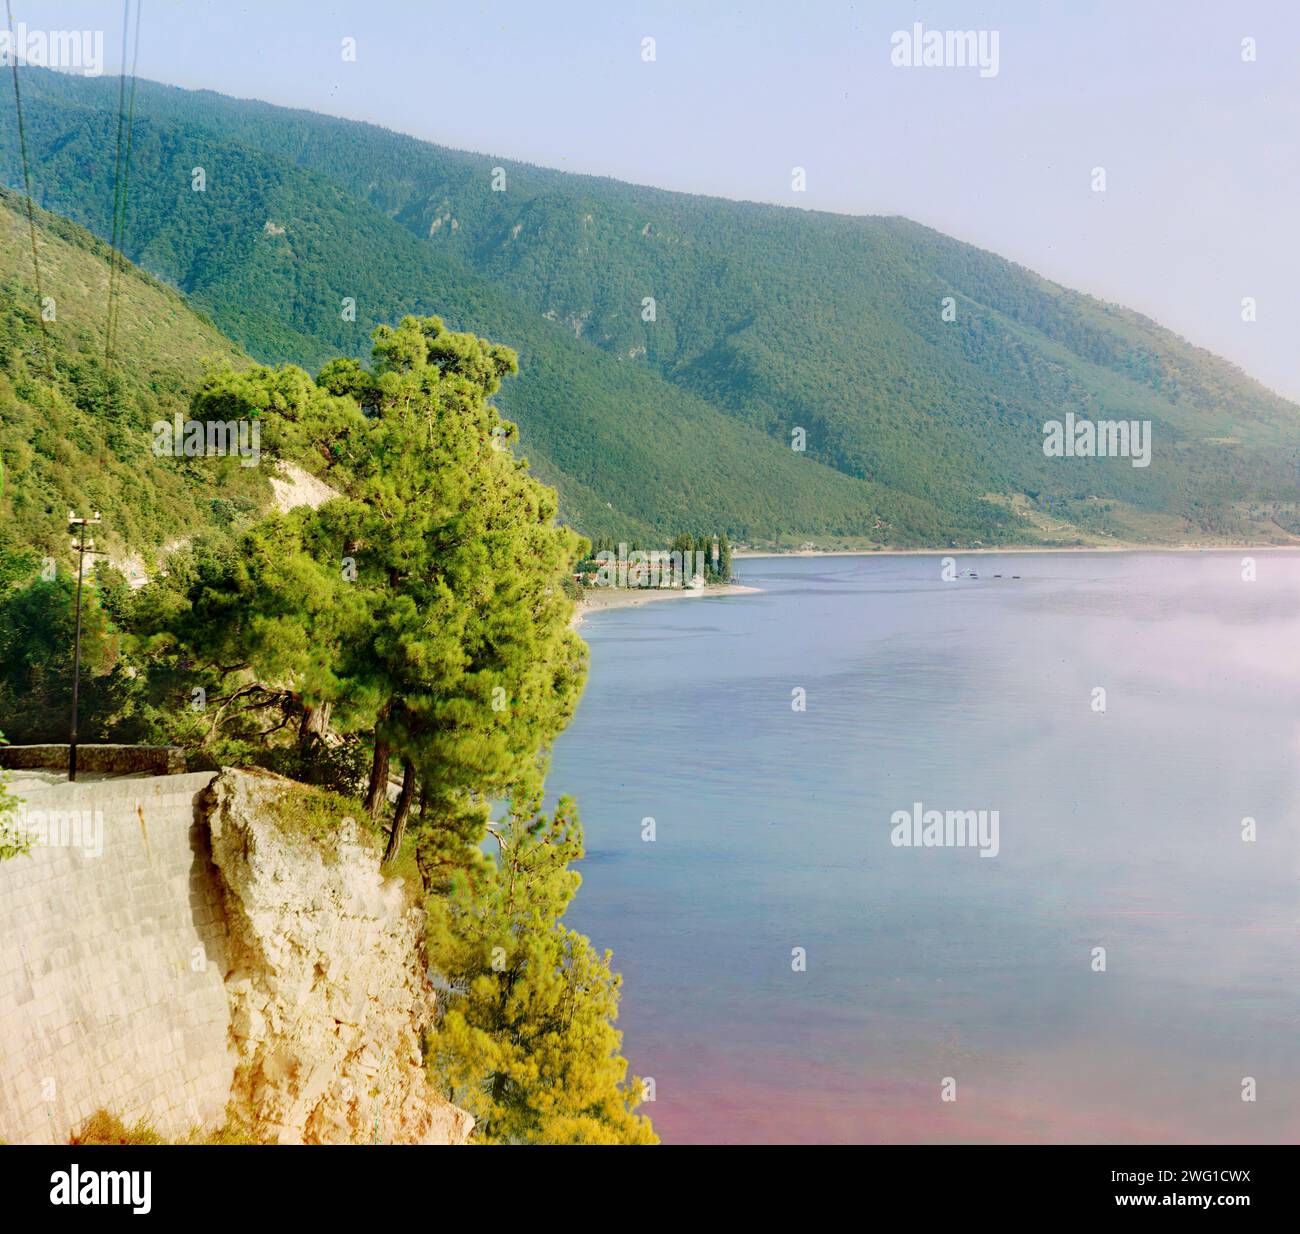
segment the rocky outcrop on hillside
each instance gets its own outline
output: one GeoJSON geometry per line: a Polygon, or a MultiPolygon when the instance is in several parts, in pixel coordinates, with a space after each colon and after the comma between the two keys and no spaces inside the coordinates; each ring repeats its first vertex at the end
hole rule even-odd
{"type": "Polygon", "coordinates": [[[205,795],[213,860],[222,881],[230,936],[228,989],[232,1043],[239,1059],[232,1096],[234,1112],[263,1138],[282,1143],[462,1143],[472,1128],[471,1116],[442,1100],[428,1087],[421,1060],[420,1033],[435,1009],[421,959],[424,914],[411,906],[401,881],[381,875],[378,855],[350,819],[323,833],[297,830],[279,800],[302,789],[273,774],[226,769],[217,776],[205,795]]]}

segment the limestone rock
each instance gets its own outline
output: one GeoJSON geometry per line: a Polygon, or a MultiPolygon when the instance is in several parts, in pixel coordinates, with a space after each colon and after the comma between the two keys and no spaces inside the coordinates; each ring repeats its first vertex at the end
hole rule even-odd
{"type": "Polygon", "coordinates": [[[377,853],[361,839],[355,824],[345,824],[325,838],[297,834],[281,825],[274,809],[275,798],[293,789],[291,782],[269,773],[223,769],[206,793],[213,861],[223,883],[229,932],[231,1037],[239,1062],[231,1098],[262,1136],[284,1143],[463,1143],[472,1128],[472,1118],[431,1091],[420,1064],[420,1034],[435,1009],[422,961],[423,913],[411,906],[401,880],[383,878],[377,853]]]}

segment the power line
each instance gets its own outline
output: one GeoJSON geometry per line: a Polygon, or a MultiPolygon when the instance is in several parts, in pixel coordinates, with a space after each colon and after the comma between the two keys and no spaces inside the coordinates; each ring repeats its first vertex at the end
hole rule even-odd
{"type": "Polygon", "coordinates": [[[10,0],[6,0],[6,14],[10,35],[10,51],[14,90],[17,127],[24,180],[24,188],[38,307],[38,321],[42,336],[43,349],[48,379],[53,385],[54,373],[49,336],[44,315],[45,307],[39,264],[29,163],[26,143],[19,82],[18,61],[10,0]]]}
{"type": "Polygon", "coordinates": [[[117,268],[115,255],[119,242],[120,216],[120,192],[122,161],[123,130],[125,117],[126,68],[128,43],[130,0],[123,0],[122,61],[119,79],[119,103],[118,108],[113,190],[113,212],[109,259],[110,263],[107,311],[105,326],[105,361],[107,366],[112,361],[111,340],[111,327],[117,268]]]}
{"type": "MultiPolygon", "coordinates": [[[[110,290],[108,341],[111,355],[116,356],[117,332],[120,314],[121,291],[120,282],[125,276],[126,259],[124,253],[126,239],[130,173],[136,88],[142,0],[137,0],[131,70],[131,81],[126,122],[126,144],[122,167],[121,202],[118,241],[112,256],[120,271],[115,292],[111,281],[110,290]]],[[[125,40],[123,50],[123,69],[125,73],[125,40]]]]}
{"type": "Polygon", "coordinates": [[[87,526],[100,524],[101,515],[96,511],[92,517],[80,516],[69,510],[68,523],[70,527],[78,527],[80,532],[79,541],[74,539],[73,548],[78,554],[78,573],[77,578],[75,643],[69,739],[69,782],[75,782],[77,777],[78,719],[79,687],[82,632],[82,596],[85,555],[96,552],[93,540],[88,542],[86,536],[87,526]]]}

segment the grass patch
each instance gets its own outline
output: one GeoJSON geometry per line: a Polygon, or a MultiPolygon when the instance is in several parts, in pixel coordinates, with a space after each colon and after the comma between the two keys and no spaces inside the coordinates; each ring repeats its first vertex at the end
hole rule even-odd
{"type": "Polygon", "coordinates": [[[381,841],[360,801],[327,790],[299,784],[294,784],[275,797],[271,806],[271,813],[282,832],[294,839],[312,844],[319,848],[324,859],[331,863],[338,860],[337,838],[343,819],[350,818],[356,822],[359,836],[372,850],[379,851],[381,841]]]}
{"type": "MultiPolygon", "coordinates": [[[[417,817],[410,820],[397,856],[390,865],[383,867],[384,876],[401,878],[413,905],[422,905],[427,894],[416,858],[419,819],[417,817]]],[[[382,820],[377,833],[386,844],[388,829],[391,825],[391,817],[382,820]]]]}
{"type": "Polygon", "coordinates": [[[75,1146],[90,1145],[142,1145],[166,1143],[165,1139],[142,1120],[128,1126],[119,1118],[100,1108],[92,1114],[81,1127],[71,1134],[68,1143],[75,1146]]]}
{"type": "Polygon", "coordinates": [[[226,1124],[214,1130],[194,1128],[181,1140],[169,1141],[143,1120],[128,1126],[117,1116],[101,1108],[90,1115],[83,1125],[70,1135],[69,1144],[74,1146],[97,1145],[153,1145],[174,1144],[197,1145],[249,1145],[262,1143],[241,1126],[229,1110],[226,1124]]]}

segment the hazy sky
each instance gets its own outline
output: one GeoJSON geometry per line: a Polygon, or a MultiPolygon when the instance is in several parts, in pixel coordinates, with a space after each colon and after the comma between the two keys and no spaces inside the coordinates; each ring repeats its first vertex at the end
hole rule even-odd
{"type": "MultiPolygon", "coordinates": [[[[669,188],[854,213],[899,213],[1003,254],[1063,283],[1141,310],[1292,397],[1300,398],[1300,242],[1300,2],[1285,0],[1010,0],[1002,3],[798,0],[657,0],[497,0],[378,0],[333,4],[315,0],[144,0],[139,70],[143,77],[373,121],[448,145],[669,188]],[[998,75],[963,68],[897,68],[890,63],[891,34],[920,20],[929,28],[997,31],[998,75]],[[806,167],[807,192],[790,192],[790,171],[806,167]],[[357,62],[342,62],[340,40],[357,39],[357,62]],[[1106,192],[1091,191],[1092,168],[1106,168],[1106,192]],[[1244,296],[1257,300],[1257,321],[1241,321],[1244,296]],[[654,63],[642,60],[642,38],[656,39],[654,63]],[[1241,43],[1256,40],[1257,61],[1243,63],[1241,43]]],[[[105,29],[109,74],[120,62],[121,0],[14,0],[15,18],[35,27],[105,29]]]]}

